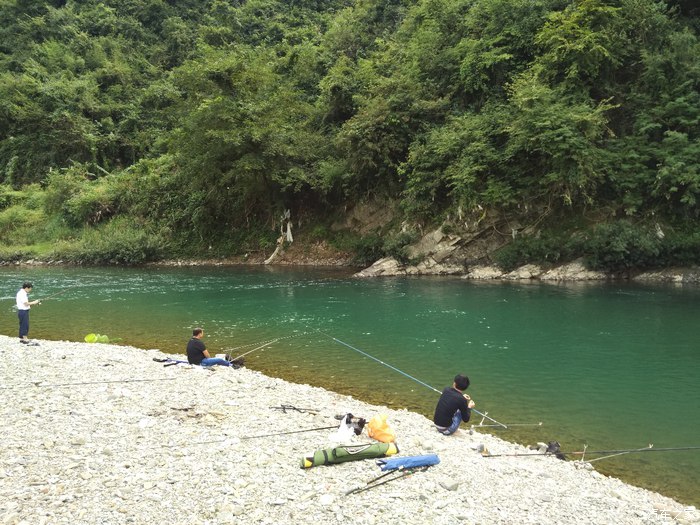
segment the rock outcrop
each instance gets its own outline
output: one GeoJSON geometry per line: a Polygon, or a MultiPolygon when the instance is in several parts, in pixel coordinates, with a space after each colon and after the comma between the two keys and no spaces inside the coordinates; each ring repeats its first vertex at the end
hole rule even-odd
{"type": "MultiPolygon", "coordinates": [[[[481,280],[499,279],[504,280],[573,281],[598,281],[620,279],[619,275],[612,275],[588,269],[581,259],[559,265],[543,266],[528,264],[507,272],[490,263],[489,254],[507,242],[507,236],[484,230],[465,237],[443,233],[440,228],[426,234],[408,250],[410,260],[415,262],[404,264],[391,257],[378,260],[371,266],[355,274],[356,277],[371,277],[405,275],[459,275],[466,279],[481,280]]],[[[624,277],[634,281],[647,282],[700,283],[700,268],[672,268],[670,269],[646,272],[624,277]]]]}

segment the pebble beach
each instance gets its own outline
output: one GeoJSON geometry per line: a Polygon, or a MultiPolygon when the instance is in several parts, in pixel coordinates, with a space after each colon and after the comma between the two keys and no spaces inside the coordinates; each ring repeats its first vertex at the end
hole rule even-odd
{"type": "MultiPolygon", "coordinates": [[[[483,457],[483,450],[493,455],[533,453],[527,448],[465,426],[450,438],[437,433],[429,420],[420,414],[379,406],[319,388],[286,382],[246,368],[167,366],[153,359],[186,358],[132,347],[59,341],[38,341],[38,346],[21,345],[16,338],[0,336],[0,428],[3,437],[0,458],[0,525],[71,524],[355,524],[370,525],[420,523],[439,524],[700,524],[699,510],[594,471],[588,463],[558,460],[554,457],[483,457]],[[337,446],[334,429],[297,431],[339,425],[336,416],[349,413],[367,419],[383,413],[395,434],[400,456],[437,454],[440,464],[393,480],[355,495],[346,493],[383,474],[374,458],[303,469],[301,459],[319,449],[337,446]]],[[[373,443],[366,430],[345,444],[373,443]]]]}

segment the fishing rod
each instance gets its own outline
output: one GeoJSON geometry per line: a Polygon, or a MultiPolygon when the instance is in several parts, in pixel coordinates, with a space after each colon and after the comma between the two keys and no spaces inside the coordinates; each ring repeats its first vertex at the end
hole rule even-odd
{"type": "MultiPolygon", "coordinates": [[[[428,384],[414,377],[383,361],[343,341],[324,333],[319,330],[319,332],[337,342],[391,369],[428,388],[441,395],[440,391],[428,384]]],[[[487,415],[487,413],[483,413],[473,408],[470,409],[475,412],[475,413],[493,422],[506,430],[508,426],[487,415]]]]}
{"type": "MultiPolygon", "coordinates": [[[[540,422],[536,423],[509,423],[507,427],[524,426],[542,426],[544,422],[540,422]]],[[[501,427],[501,425],[491,424],[484,424],[480,423],[478,424],[473,424],[470,426],[474,428],[489,427],[501,427]]]]}
{"type": "MultiPolygon", "coordinates": [[[[635,449],[606,450],[592,451],[581,451],[559,452],[559,454],[570,455],[601,454],[610,454],[614,455],[631,453],[648,452],[660,452],[681,451],[696,450],[700,449],[700,446],[671,447],[663,448],[653,448],[653,444],[646,447],[635,449]]],[[[543,457],[552,456],[555,454],[541,453],[524,453],[502,454],[490,454],[485,451],[482,455],[484,457],[543,457]]],[[[600,460],[605,458],[596,458],[600,460]]]]}
{"type": "Polygon", "coordinates": [[[145,382],[166,381],[170,381],[177,378],[155,378],[153,379],[135,379],[119,380],[97,381],[67,383],[53,384],[44,384],[40,381],[38,382],[26,383],[21,385],[17,385],[9,387],[0,387],[0,389],[5,390],[19,388],[23,388],[27,386],[44,387],[58,387],[71,386],[86,385],[101,384],[124,383],[145,382]]]}
{"type": "Polygon", "coordinates": [[[300,408],[293,405],[283,404],[279,406],[271,406],[270,409],[280,410],[284,413],[287,413],[287,411],[292,411],[301,413],[305,413],[318,414],[320,410],[309,408],[300,408]]]}
{"type": "Polygon", "coordinates": [[[75,286],[70,286],[50,295],[40,299],[40,302],[49,299],[53,298],[66,292],[73,289],[78,287],[80,285],[73,285],[75,286]]]}
{"type": "Polygon", "coordinates": [[[292,434],[323,430],[336,429],[338,428],[338,425],[332,425],[334,426],[320,427],[291,431],[276,433],[240,437],[240,439],[250,439],[275,436],[292,434]]]}
{"type": "Polygon", "coordinates": [[[299,337],[303,335],[308,335],[308,332],[302,332],[302,333],[285,336],[276,338],[273,340],[256,342],[231,348],[230,350],[238,350],[252,346],[258,345],[263,343],[279,341],[285,339],[293,338],[295,337],[299,337]]]}
{"type": "MultiPolygon", "coordinates": [[[[600,457],[588,460],[588,463],[591,463],[605,459],[622,455],[625,455],[630,453],[641,452],[652,448],[654,444],[649,444],[648,447],[642,447],[638,449],[628,450],[622,451],[617,453],[605,455],[600,457]]],[[[585,455],[581,455],[581,461],[585,461],[585,455]]],[[[587,447],[584,447],[584,454],[586,451],[587,447]]]]}
{"type": "Polygon", "coordinates": [[[270,341],[247,352],[246,352],[231,360],[232,362],[237,360],[251,353],[266,347],[278,341],[279,341],[279,339],[275,339],[271,341],[270,341]]]}
{"type": "Polygon", "coordinates": [[[345,492],[345,496],[355,494],[370,490],[381,485],[406,477],[418,472],[422,472],[428,469],[430,465],[417,468],[408,469],[400,468],[397,470],[387,472],[367,482],[365,486],[352,489],[345,492]],[[379,481],[379,480],[393,474],[395,476],[393,477],[379,481]]]}

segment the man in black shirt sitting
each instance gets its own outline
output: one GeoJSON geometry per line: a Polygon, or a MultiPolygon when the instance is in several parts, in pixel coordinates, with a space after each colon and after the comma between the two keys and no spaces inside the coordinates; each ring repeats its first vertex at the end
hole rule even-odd
{"type": "Polygon", "coordinates": [[[438,431],[445,435],[451,435],[458,429],[461,422],[466,422],[470,421],[471,411],[475,404],[468,395],[462,392],[468,388],[470,382],[468,377],[460,374],[454,377],[453,385],[444,389],[438,402],[435,411],[433,421],[438,431]]]}
{"type": "Polygon", "coordinates": [[[212,358],[202,340],[204,333],[203,328],[195,328],[193,331],[193,335],[189,342],[188,342],[186,351],[189,364],[205,366],[221,365],[222,366],[233,366],[231,362],[221,358],[212,358]]]}

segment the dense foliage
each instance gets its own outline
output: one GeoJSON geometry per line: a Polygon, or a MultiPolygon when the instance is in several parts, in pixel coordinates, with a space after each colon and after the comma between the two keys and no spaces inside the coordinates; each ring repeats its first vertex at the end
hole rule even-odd
{"type": "MultiPolygon", "coordinates": [[[[698,263],[695,233],[700,213],[700,11],[692,1],[621,0],[57,0],[38,2],[0,0],[0,235],[6,260],[49,244],[54,255],[73,261],[131,263],[186,252],[240,253],[273,247],[280,213],[289,208],[294,219],[322,223],[372,193],[399,200],[408,223],[459,221],[488,212],[536,223],[541,235],[519,240],[502,257],[505,266],[521,261],[586,256],[591,265],[614,271],[665,264],[698,263]],[[570,219],[596,216],[590,224],[570,219]]],[[[382,254],[373,236],[357,242],[359,252],[382,254]]],[[[395,237],[384,246],[384,253],[403,253],[395,237]]]]}

